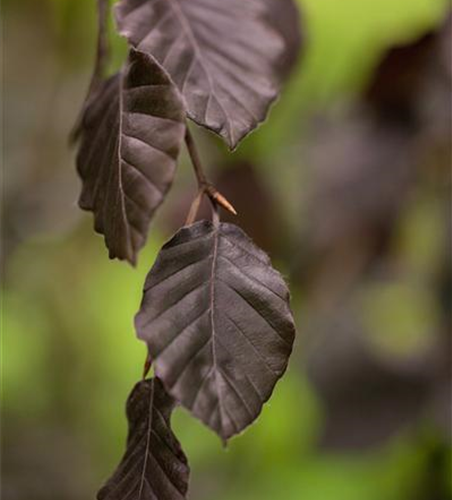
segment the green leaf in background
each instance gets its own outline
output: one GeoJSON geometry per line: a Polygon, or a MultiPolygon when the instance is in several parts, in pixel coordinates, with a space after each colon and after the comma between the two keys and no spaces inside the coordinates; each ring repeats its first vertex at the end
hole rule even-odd
{"type": "MultiPolygon", "coordinates": [[[[10,252],[2,293],[2,402],[8,429],[20,434],[24,421],[30,434],[48,425],[60,430],[75,448],[80,444],[81,464],[94,475],[93,487],[82,485],[88,499],[93,497],[95,488],[116,464],[126,432],[123,407],[130,388],[140,376],[147,349],[135,339],[132,317],[139,305],[145,276],[165,238],[154,230],[136,270],[106,259],[102,238],[91,235],[91,222],[87,216],[76,230],[30,239],[26,225],[34,226],[24,213],[9,213],[21,230],[10,252]]],[[[431,446],[416,435],[406,434],[382,448],[363,455],[333,455],[315,447],[323,421],[322,409],[304,373],[304,327],[308,299],[302,290],[293,290],[300,299],[293,302],[300,334],[286,378],[279,384],[270,403],[263,410],[262,418],[223,452],[217,438],[180,408],[174,415],[174,429],[192,464],[192,500],[413,500],[431,464],[431,446]]],[[[303,9],[305,53],[280,99],[272,109],[268,122],[245,141],[235,157],[245,157],[261,167],[273,192],[287,203],[297,204],[306,186],[300,182],[300,171],[305,171],[298,150],[310,113],[320,113],[335,103],[346,102],[360,90],[382,53],[392,44],[410,40],[439,23],[450,3],[444,0],[297,0],[303,9]]],[[[94,54],[96,20],[93,0],[3,0],[3,14],[9,23],[6,43],[10,58],[20,62],[20,78],[10,78],[8,93],[14,98],[7,149],[14,148],[17,183],[28,176],[32,187],[46,185],[47,166],[53,162],[57,172],[72,168],[68,162],[39,152],[66,148],[63,138],[60,145],[40,131],[48,118],[37,90],[53,85],[60,91],[53,129],[65,129],[85,89],[77,87],[80,80],[88,82],[94,54]],[[31,54],[32,64],[22,64],[20,55],[31,54]],[[22,124],[33,125],[24,137],[22,124]],[[37,105],[29,106],[28,91],[37,105]],[[21,46],[22,33],[27,33],[21,46]]],[[[398,250],[410,280],[368,290],[363,300],[372,338],[383,352],[414,353],[428,340],[426,325],[434,323],[438,308],[424,292],[442,254],[443,208],[430,199],[416,200],[415,207],[408,207],[398,229],[398,250]],[[393,338],[386,338],[385,331],[396,319],[399,333],[393,338]]],[[[126,49],[126,41],[115,35],[112,71],[118,68],[126,49]]],[[[25,463],[25,473],[37,475],[34,468],[25,463]]],[[[75,199],[67,198],[67,207],[75,206],[75,199]]],[[[278,266],[288,268],[292,262],[281,261],[278,266]]],[[[443,478],[451,478],[449,471],[439,471],[443,478]]]]}

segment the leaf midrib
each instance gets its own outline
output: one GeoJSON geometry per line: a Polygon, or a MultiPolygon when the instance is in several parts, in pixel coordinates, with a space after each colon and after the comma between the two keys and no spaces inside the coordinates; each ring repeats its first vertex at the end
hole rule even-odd
{"type": "Polygon", "coordinates": [[[218,255],[219,228],[217,225],[213,230],[213,250],[210,280],[209,312],[212,335],[212,360],[215,383],[218,400],[220,419],[220,432],[223,433],[223,420],[224,410],[222,406],[222,402],[220,386],[218,382],[218,368],[216,356],[216,345],[215,322],[214,318],[215,308],[215,274],[217,265],[218,255]]]}
{"type": "Polygon", "coordinates": [[[119,133],[117,157],[118,165],[118,179],[120,196],[121,212],[123,217],[126,234],[127,248],[128,257],[133,261],[135,260],[133,244],[132,242],[129,225],[129,221],[125,205],[125,192],[123,187],[122,172],[122,150],[123,128],[123,102],[124,80],[125,77],[123,69],[120,74],[119,89],[119,126],[118,135],[119,133]]]}
{"type": "Polygon", "coordinates": [[[153,410],[153,406],[155,386],[155,382],[152,380],[152,388],[150,396],[149,407],[149,415],[147,433],[146,443],[145,456],[140,482],[140,487],[139,491],[138,500],[141,500],[145,482],[146,478],[145,476],[148,462],[151,436],[152,432],[153,410]]]}
{"type": "MultiPolygon", "coordinates": [[[[216,94],[215,90],[215,86],[210,74],[209,70],[206,66],[202,57],[203,53],[200,47],[196,37],[186,16],[178,2],[178,0],[168,0],[168,3],[178,19],[180,24],[191,41],[195,52],[195,56],[205,72],[211,91],[208,96],[210,100],[210,95],[214,95],[217,102],[221,108],[227,120],[227,126],[230,139],[233,145],[235,142],[234,134],[231,125],[232,121],[221,101],[216,94]]],[[[208,106],[207,105],[206,111],[207,113],[208,106]]]]}

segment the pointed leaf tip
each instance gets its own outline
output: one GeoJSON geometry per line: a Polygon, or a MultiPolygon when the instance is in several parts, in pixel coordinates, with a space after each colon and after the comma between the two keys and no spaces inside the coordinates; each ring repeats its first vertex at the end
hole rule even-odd
{"type": "Polygon", "coordinates": [[[163,68],[149,55],[132,49],[123,71],[103,82],[87,106],[79,129],[80,143],[77,159],[77,169],[82,181],[82,191],[79,201],[80,208],[94,212],[96,231],[104,235],[110,257],[128,261],[134,266],[139,251],[145,243],[150,223],[157,209],[163,201],[172,183],[175,173],[177,159],[182,145],[185,132],[185,109],[182,97],[163,68]]]}
{"type": "Polygon", "coordinates": [[[220,135],[233,151],[243,138],[265,120],[271,104],[278,96],[281,80],[294,61],[293,53],[297,53],[299,39],[295,35],[288,38],[278,22],[273,22],[276,13],[284,10],[284,18],[294,22],[294,5],[292,0],[179,0],[154,1],[150,0],[121,0],[116,7],[116,18],[120,33],[127,38],[131,45],[154,56],[166,69],[184,96],[187,104],[188,115],[194,122],[211,130],[220,135]],[[287,50],[291,55],[288,63],[287,50]]]}
{"type": "Polygon", "coordinates": [[[239,433],[256,419],[278,380],[286,369],[294,340],[295,328],[289,304],[289,292],[280,274],[272,268],[269,258],[235,225],[222,223],[217,226],[209,221],[201,221],[182,229],[164,246],[146,280],[143,300],[135,321],[138,336],[146,342],[154,363],[154,369],[171,395],[218,434],[224,441],[239,433]]]}

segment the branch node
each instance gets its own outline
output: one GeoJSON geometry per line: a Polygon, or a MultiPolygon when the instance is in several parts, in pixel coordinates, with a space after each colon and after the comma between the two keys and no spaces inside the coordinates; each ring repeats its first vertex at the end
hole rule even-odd
{"type": "Polygon", "coordinates": [[[150,370],[152,365],[152,361],[149,354],[148,354],[145,361],[143,369],[142,380],[145,380],[150,370]]]}
{"type": "Polygon", "coordinates": [[[225,196],[220,193],[214,186],[210,184],[206,186],[206,193],[211,199],[223,208],[234,215],[237,215],[237,212],[231,203],[227,200],[225,196]]]}

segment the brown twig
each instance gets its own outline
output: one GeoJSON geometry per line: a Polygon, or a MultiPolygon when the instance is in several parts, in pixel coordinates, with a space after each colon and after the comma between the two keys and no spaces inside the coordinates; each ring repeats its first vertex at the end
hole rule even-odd
{"type": "Polygon", "coordinates": [[[185,140],[187,148],[194,170],[198,184],[198,192],[192,204],[187,218],[186,225],[192,224],[196,218],[202,200],[202,196],[205,195],[209,198],[214,208],[218,205],[236,216],[237,212],[230,202],[207,180],[193,136],[187,126],[185,140]]]}
{"type": "Polygon", "coordinates": [[[204,171],[199,155],[194,139],[188,127],[186,129],[185,140],[189,155],[191,160],[198,183],[199,189],[203,189],[207,183],[207,179],[205,175],[204,171]]]}
{"type": "Polygon", "coordinates": [[[197,214],[199,210],[203,195],[204,195],[204,191],[203,189],[199,189],[197,194],[191,205],[186,221],[185,225],[189,225],[193,224],[196,218],[197,214]]]}
{"type": "Polygon", "coordinates": [[[105,75],[110,56],[110,48],[108,36],[108,24],[109,4],[109,0],[98,0],[97,4],[98,10],[98,18],[99,28],[97,44],[97,49],[95,67],[91,83],[91,87],[94,88],[102,79],[105,75]]]}
{"type": "Polygon", "coordinates": [[[146,357],[143,369],[142,380],[145,380],[150,370],[152,365],[152,361],[149,354],[146,357]]]}
{"type": "Polygon", "coordinates": [[[110,48],[108,36],[108,24],[109,4],[108,0],[97,0],[98,32],[95,64],[84,102],[74,125],[69,136],[69,143],[74,144],[78,139],[82,129],[83,116],[92,99],[95,92],[103,80],[105,76],[110,55],[110,48]]]}

